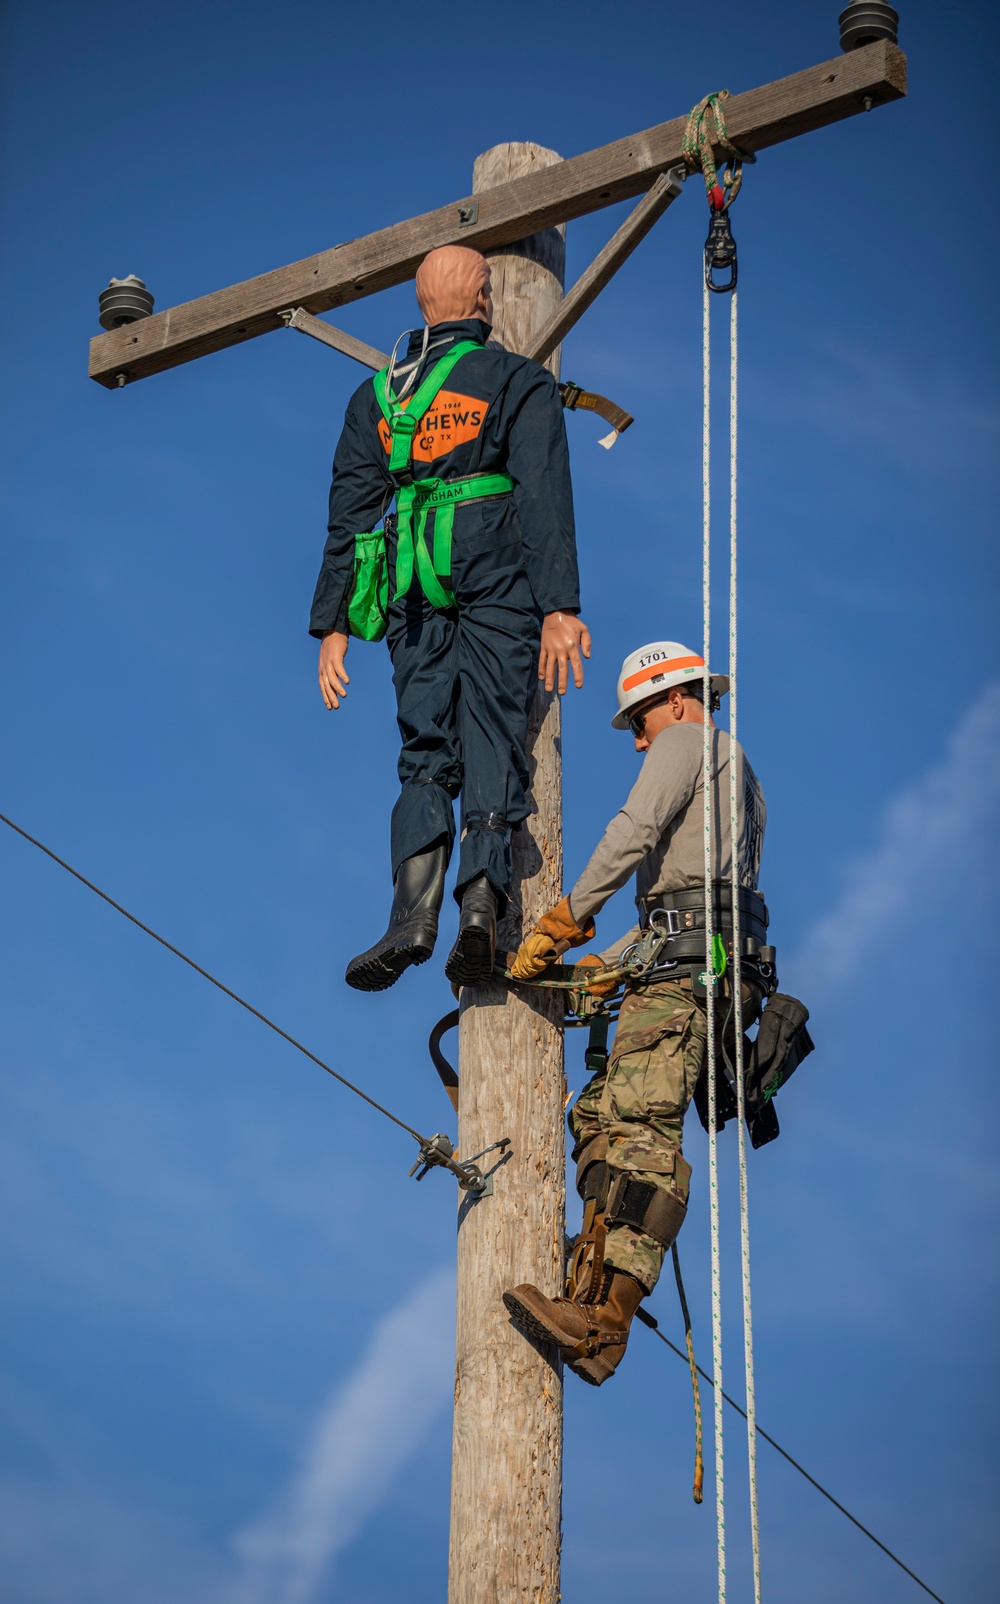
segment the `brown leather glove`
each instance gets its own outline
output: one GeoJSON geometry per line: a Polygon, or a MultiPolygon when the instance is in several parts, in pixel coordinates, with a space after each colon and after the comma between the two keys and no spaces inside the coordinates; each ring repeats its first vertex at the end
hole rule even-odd
{"type": "Polygon", "coordinates": [[[588,977],[596,971],[604,971],[607,967],[603,959],[598,954],[586,954],[574,966],[574,979],[579,978],[581,991],[591,996],[606,998],[617,990],[618,980],[602,981],[588,977]]]}
{"type": "Polygon", "coordinates": [[[553,909],[538,920],[533,933],[540,933],[550,936],[554,942],[564,943],[563,950],[571,946],[577,946],[593,939],[596,932],[596,928],[593,918],[589,918],[582,929],[576,922],[571,913],[568,895],[553,909]]]}
{"type": "Polygon", "coordinates": [[[529,981],[535,978],[558,959],[560,955],[551,937],[536,931],[528,935],[519,948],[510,968],[511,977],[520,981],[529,981]]]}
{"type": "Polygon", "coordinates": [[[540,918],[534,928],[522,943],[511,966],[510,973],[515,980],[528,981],[535,978],[554,962],[571,946],[576,946],[594,938],[595,926],[592,918],[587,920],[584,928],[578,926],[572,916],[568,897],[564,897],[558,905],[540,918]]]}

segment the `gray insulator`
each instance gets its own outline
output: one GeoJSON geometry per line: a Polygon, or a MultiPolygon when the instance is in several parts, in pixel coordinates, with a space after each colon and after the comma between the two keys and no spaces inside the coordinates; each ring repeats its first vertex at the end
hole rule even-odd
{"type": "Polygon", "coordinates": [[[853,0],[839,16],[841,49],[847,52],[883,38],[897,44],[899,13],[890,5],[880,0],[853,0]]]}
{"type": "Polygon", "coordinates": [[[152,315],[154,299],[142,279],[131,274],[121,279],[112,278],[107,289],[101,292],[99,299],[99,321],[104,330],[111,330],[152,315]]]}

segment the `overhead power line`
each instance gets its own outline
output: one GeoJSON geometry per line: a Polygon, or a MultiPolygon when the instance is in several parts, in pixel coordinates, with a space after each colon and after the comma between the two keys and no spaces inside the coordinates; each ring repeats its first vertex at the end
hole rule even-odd
{"type": "Polygon", "coordinates": [[[141,930],[177,957],[345,1087],[424,1146],[427,1140],[418,1132],[321,1059],[303,1044],[239,995],[176,946],[147,925],[53,851],[5,815],[0,814],[0,820],[57,864],[141,930]]]}
{"type": "MultiPolygon", "coordinates": [[[[764,1439],[841,1513],[927,1593],[938,1604],[944,1604],[943,1600],[911,1569],[848,1510],[772,1437],[760,1425],[755,1423],[756,1433],[764,1439]]],[[[657,1337],[688,1365],[688,1356],[660,1330],[657,1320],[641,1306],[637,1311],[637,1318],[651,1329],[657,1337]]],[[[721,1396],[743,1419],[747,1419],[746,1413],[730,1395],[722,1389],[721,1396]]],[[[701,1366],[697,1365],[698,1374],[714,1389],[714,1380],[701,1366]]]]}

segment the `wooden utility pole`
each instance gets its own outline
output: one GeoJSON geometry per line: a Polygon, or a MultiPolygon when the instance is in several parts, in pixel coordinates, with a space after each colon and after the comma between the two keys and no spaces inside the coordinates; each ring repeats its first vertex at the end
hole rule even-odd
{"type": "MultiPolygon", "coordinates": [[[[502,1136],[511,1137],[510,1159],[497,1171],[494,1195],[473,1203],[464,1199],[459,1212],[455,1404],[448,1604],[557,1604],[560,1594],[562,1431],[562,1373],[557,1353],[532,1344],[511,1325],[500,1296],[505,1288],[530,1280],[550,1294],[561,1290],[564,1257],[565,1159],[562,1003],[559,993],[532,998],[497,985],[462,991],[459,1054],[459,1155],[474,1154],[502,1136]]],[[[513,836],[515,895],[499,936],[502,949],[516,946],[524,929],[562,896],[560,710],[558,694],[537,690],[529,737],[535,815],[513,836]]],[[[565,256],[564,230],[552,228],[490,256],[495,312],[494,337],[513,351],[523,351],[563,298],[565,256]]],[[[561,160],[556,154],[528,142],[495,146],[475,162],[473,189],[477,193],[561,160]]],[[[548,362],[558,378],[559,350],[548,362]]]]}

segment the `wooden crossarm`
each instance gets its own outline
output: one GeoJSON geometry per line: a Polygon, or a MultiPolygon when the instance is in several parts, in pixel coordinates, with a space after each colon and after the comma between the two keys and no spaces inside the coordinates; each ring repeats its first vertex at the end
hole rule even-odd
{"type": "MultiPolygon", "coordinates": [[[[488,252],[547,228],[646,192],[659,175],[680,162],[686,117],[680,117],[473,196],[93,338],[90,348],[90,377],[109,388],[147,376],[281,327],[280,311],[301,306],[314,315],[411,279],[427,250],[447,243],[466,243],[488,252]]],[[[899,98],[906,94],[906,58],[896,46],[882,40],[731,99],[725,106],[728,133],[739,148],[754,152],[899,98]]]]}

